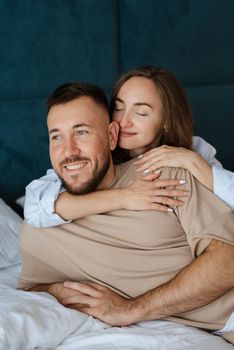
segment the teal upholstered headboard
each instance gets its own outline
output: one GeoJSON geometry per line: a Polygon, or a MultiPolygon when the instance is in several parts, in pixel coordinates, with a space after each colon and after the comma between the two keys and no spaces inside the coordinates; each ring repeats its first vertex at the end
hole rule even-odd
{"type": "Polygon", "coordinates": [[[196,133],[212,143],[218,150],[217,156],[229,170],[234,170],[234,149],[232,136],[234,129],[233,107],[234,85],[234,4],[233,0],[194,0],[99,0],[79,1],[75,0],[37,1],[16,0],[12,1],[2,0],[0,4],[0,142],[0,196],[11,204],[20,196],[24,194],[24,186],[34,178],[41,176],[49,166],[47,134],[45,120],[45,100],[49,93],[61,83],[77,80],[93,82],[101,85],[108,95],[114,81],[119,74],[137,65],[152,64],[169,69],[176,74],[186,89],[192,106],[196,127],[196,133]]]}

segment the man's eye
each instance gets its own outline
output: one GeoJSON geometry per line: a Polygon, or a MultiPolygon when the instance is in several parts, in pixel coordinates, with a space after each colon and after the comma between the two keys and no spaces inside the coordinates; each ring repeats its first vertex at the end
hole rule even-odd
{"type": "Polygon", "coordinates": [[[59,135],[53,135],[51,138],[51,140],[55,141],[59,141],[61,138],[61,136],[59,135]]]}
{"type": "Polygon", "coordinates": [[[79,130],[75,133],[79,136],[83,136],[89,133],[87,132],[89,131],[83,130],[79,130]]]}

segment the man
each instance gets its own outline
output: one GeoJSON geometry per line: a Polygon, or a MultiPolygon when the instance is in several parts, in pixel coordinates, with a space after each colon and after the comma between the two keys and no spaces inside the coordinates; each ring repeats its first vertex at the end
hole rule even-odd
{"type": "MultiPolygon", "coordinates": [[[[163,318],[211,330],[219,329],[225,324],[233,311],[234,289],[234,239],[233,235],[234,219],[232,211],[219,199],[196,181],[186,170],[166,168],[162,170],[162,178],[185,178],[189,189],[192,194],[183,207],[176,208],[174,213],[120,210],[110,212],[105,214],[88,216],[59,227],[40,229],[24,224],[21,238],[22,268],[19,284],[19,288],[35,291],[44,291],[53,295],[63,304],[84,312],[112,325],[126,325],[143,320],[149,320],[163,318]],[[68,280],[76,282],[63,282],[68,280]]],[[[127,184],[137,176],[131,161],[114,168],[110,152],[116,145],[118,134],[118,127],[116,123],[109,123],[109,119],[106,100],[101,90],[94,86],[86,84],[70,83],[60,87],[49,97],[48,127],[50,142],[50,156],[53,167],[67,188],[76,193],[86,193],[95,189],[118,188],[127,184]]]]}

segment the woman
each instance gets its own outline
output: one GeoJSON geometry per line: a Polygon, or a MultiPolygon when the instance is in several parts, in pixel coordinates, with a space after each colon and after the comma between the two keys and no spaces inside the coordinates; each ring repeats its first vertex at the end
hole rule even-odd
{"type": "MultiPolygon", "coordinates": [[[[179,167],[187,169],[205,186],[212,190],[216,172],[212,171],[212,166],[221,167],[220,163],[215,158],[215,149],[200,138],[192,138],[192,130],[193,124],[191,111],[185,93],[176,78],[170,72],[150,66],[135,69],[122,76],[114,87],[110,103],[110,114],[112,119],[118,123],[120,128],[119,141],[119,146],[114,153],[114,161],[121,162],[137,157],[135,161],[137,171],[145,175],[144,181],[138,181],[127,188],[119,190],[107,190],[94,192],[88,195],[73,196],[65,192],[60,194],[63,190],[60,181],[57,176],[52,170],[44,177],[29,184],[26,189],[25,217],[29,223],[35,226],[50,226],[59,225],[80,217],[97,213],[120,209],[141,210],[145,209],[171,211],[171,206],[182,205],[183,201],[168,196],[187,196],[186,192],[179,188],[172,190],[168,186],[178,186],[183,184],[183,178],[180,182],[173,180],[156,180],[153,185],[151,181],[160,175],[160,168],[164,166],[179,167]],[[192,150],[192,143],[195,150],[199,151],[202,156],[192,150]],[[48,199],[48,187],[51,191],[48,199]]],[[[219,196],[232,206],[232,200],[220,190],[219,196]]]]}

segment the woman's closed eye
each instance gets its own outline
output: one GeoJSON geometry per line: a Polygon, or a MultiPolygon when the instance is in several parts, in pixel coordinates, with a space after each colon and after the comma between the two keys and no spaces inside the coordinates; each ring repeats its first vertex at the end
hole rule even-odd
{"type": "Polygon", "coordinates": [[[118,106],[116,105],[114,109],[114,111],[118,112],[119,111],[123,111],[124,109],[124,107],[122,106],[118,106]]]}
{"type": "Polygon", "coordinates": [[[147,116],[147,113],[143,112],[135,112],[136,115],[143,116],[147,116]]]}

